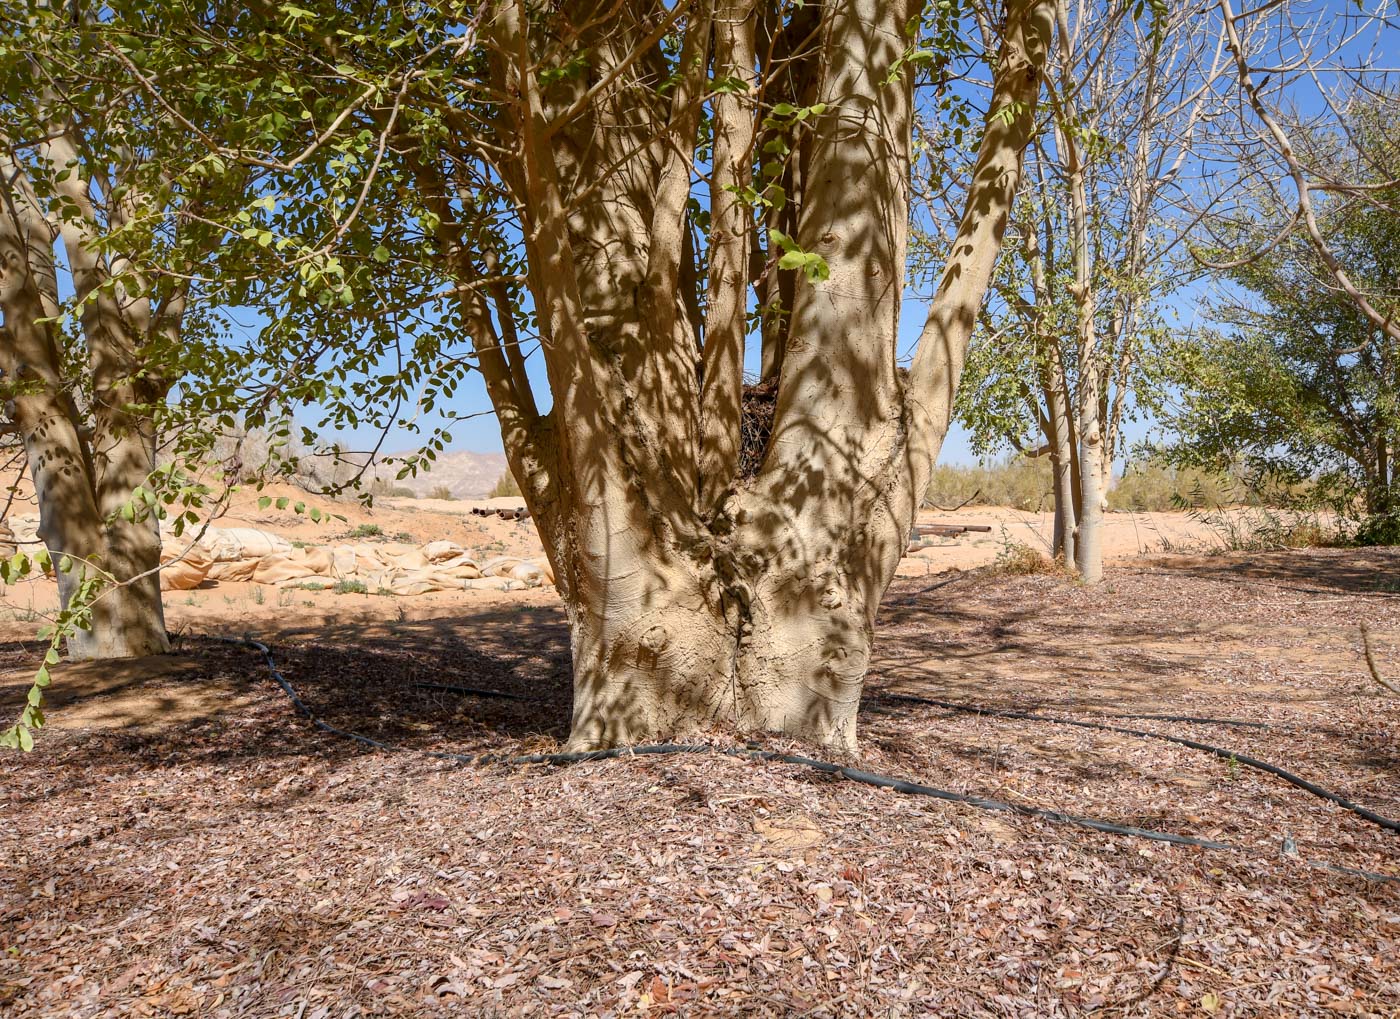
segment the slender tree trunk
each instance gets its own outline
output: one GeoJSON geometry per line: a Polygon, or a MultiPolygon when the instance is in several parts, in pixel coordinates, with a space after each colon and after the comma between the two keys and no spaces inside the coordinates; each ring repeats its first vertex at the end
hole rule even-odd
{"type": "Polygon", "coordinates": [[[1070,568],[1075,568],[1077,563],[1077,543],[1078,521],[1075,513],[1076,499],[1073,468],[1074,452],[1068,438],[1061,433],[1056,436],[1052,462],[1054,493],[1054,555],[1070,568]]]}
{"type": "Polygon", "coordinates": [[[1060,115],[1055,124],[1057,145],[1062,153],[1069,200],[1074,280],[1070,289],[1076,307],[1078,351],[1077,400],[1080,502],[1077,515],[1076,562],[1081,581],[1087,584],[1098,584],[1102,578],[1103,473],[1100,467],[1104,452],[1104,424],[1101,419],[1102,385],[1096,328],[1089,231],[1089,213],[1085,182],[1086,169],[1080,143],[1074,132],[1078,129],[1073,99],[1075,55],[1065,0],[1057,0],[1056,11],[1060,43],[1060,115]]]}
{"type": "Polygon", "coordinates": [[[1063,351],[1058,338],[1051,334],[1044,318],[1052,299],[1046,269],[1047,256],[1042,251],[1039,232],[1040,224],[1032,222],[1026,232],[1026,255],[1030,266],[1035,305],[1029,311],[1034,332],[1036,367],[1044,407],[1043,424],[1052,464],[1054,512],[1052,555],[1072,568],[1076,565],[1076,537],[1078,521],[1075,466],[1077,459],[1063,351]]]}
{"type": "Polygon", "coordinates": [[[1081,510],[1077,538],[1077,565],[1081,581],[1090,585],[1100,583],[1103,574],[1102,529],[1106,493],[1103,481],[1104,473],[1100,464],[1102,445],[1098,438],[1096,414],[1081,416],[1082,437],[1080,450],[1081,510]]]}
{"type": "Polygon", "coordinates": [[[1390,512],[1392,496],[1390,477],[1391,473],[1387,437],[1383,428],[1377,434],[1377,487],[1376,508],[1371,512],[1380,513],[1390,512]]]}
{"type": "MultiPolygon", "coordinates": [[[[719,95],[714,102],[714,164],[710,189],[711,229],[708,301],[702,357],[702,449],[700,476],[702,506],[708,511],[716,507],[735,476],[740,459],[744,344],[747,327],[747,288],[753,215],[740,198],[741,190],[750,185],[754,155],[754,52],[753,0],[727,0],[717,6],[714,31],[716,76],[743,83],[744,93],[719,95]]],[[[776,378],[777,364],[771,366],[776,378]]]]}

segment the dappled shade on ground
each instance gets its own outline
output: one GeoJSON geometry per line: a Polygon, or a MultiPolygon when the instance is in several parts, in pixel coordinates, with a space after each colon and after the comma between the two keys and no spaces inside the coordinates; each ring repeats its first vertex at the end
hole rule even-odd
{"type": "MultiPolygon", "coordinates": [[[[1400,1002],[1400,889],[1307,868],[1305,858],[1400,875],[1397,838],[1292,787],[1183,747],[1040,723],[957,714],[889,699],[892,691],[1091,719],[1118,712],[1186,714],[1267,722],[1269,730],[1156,722],[1132,724],[1223,745],[1288,766],[1383,814],[1400,817],[1400,706],[1367,679],[1356,624],[1367,620],[1382,663],[1400,663],[1400,597],[1389,588],[1400,553],[1329,551],[1175,561],[1111,571],[1104,588],[1081,590],[1058,578],[956,574],[900,581],[888,595],[862,716],[861,765],[952,789],[1232,843],[1240,853],[1173,848],[876,791],[795,768],[704,755],[593,763],[564,769],[455,768],[415,754],[382,755],[312,730],[271,683],[257,654],[186,635],[175,666],[107,685],[76,675],[35,755],[0,758],[8,842],[0,878],[0,1008],[16,1015],[122,1015],[565,1014],[922,1015],[1074,1014],[1112,1003],[1135,1013],[1390,1014],[1400,1002]],[[165,704],[176,723],[126,724],[152,704],[165,704]],[[208,687],[227,691],[226,710],[210,709],[208,687]]],[[[568,733],[568,633],[555,606],[422,620],[287,629],[264,635],[307,701],[331,723],[410,748],[508,752],[551,748],[568,733]],[[422,682],[491,689],[514,696],[490,699],[423,687],[422,682]]]]}

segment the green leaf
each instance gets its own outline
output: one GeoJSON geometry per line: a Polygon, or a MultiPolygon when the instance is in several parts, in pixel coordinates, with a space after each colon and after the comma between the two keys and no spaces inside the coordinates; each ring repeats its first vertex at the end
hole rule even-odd
{"type": "Polygon", "coordinates": [[[34,744],[33,736],[27,727],[18,727],[18,740],[19,748],[24,752],[29,752],[33,750],[34,744]]]}

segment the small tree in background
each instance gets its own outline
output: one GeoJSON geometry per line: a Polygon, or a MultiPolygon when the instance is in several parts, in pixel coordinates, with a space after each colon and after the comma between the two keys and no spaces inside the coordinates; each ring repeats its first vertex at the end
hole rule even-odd
{"type": "Polygon", "coordinates": [[[1049,130],[1033,145],[1027,159],[1027,184],[1017,202],[1004,258],[971,350],[957,413],[981,454],[1011,448],[1032,457],[1046,456],[1053,467],[1054,551],[1089,584],[1102,576],[1101,528],[1115,460],[1124,454],[1124,424],[1151,409],[1165,388],[1156,348],[1163,335],[1162,305],[1185,279],[1172,257],[1184,234],[1168,220],[1179,176],[1193,172],[1192,144],[1215,82],[1227,64],[1212,44],[1211,0],[1168,6],[1151,20],[1132,18],[1130,5],[1056,2],[1057,46],[1049,81],[1049,130]]]}
{"type": "MultiPolygon", "coordinates": [[[[1400,505],[1400,481],[1395,460],[1400,439],[1400,338],[1382,324],[1400,320],[1400,184],[1400,145],[1391,120],[1397,97],[1389,96],[1352,106],[1347,133],[1315,132],[1301,137],[1302,158],[1328,163],[1336,175],[1371,185],[1364,201],[1313,199],[1317,233],[1328,241],[1325,253],[1307,233],[1294,234],[1221,271],[1233,286],[1217,300],[1212,313],[1223,326],[1199,332],[1177,346],[1175,360],[1182,401],[1168,423],[1182,438],[1169,452],[1178,462],[1222,467],[1239,455],[1254,470],[1293,479],[1316,478],[1315,491],[1343,513],[1361,512],[1374,519],[1366,531],[1374,538],[1400,539],[1394,520],[1400,505]],[[1337,264],[1345,264],[1349,288],[1330,282],[1337,264]],[[1359,306],[1355,294],[1364,294],[1366,307],[1359,306]]],[[[1281,213],[1269,192],[1256,192],[1256,222],[1269,222],[1281,213]]]]}
{"type": "Polygon", "coordinates": [[[0,366],[6,415],[22,439],[39,506],[41,539],[55,560],[61,604],[86,624],[72,629],[66,644],[73,658],[120,658],[168,651],[159,584],[160,544],[159,519],[181,494],[175,473],[159,468],[157,453],[169,388],[183,372],[184,331],[196,258],[180,219],[197,218],[206,202],[224,186],[197,165],[205,153],[139,94],[114,83],[125,75],[119,60],[96,44],[88,11],[38,7],[0,17],[0,115],[0,366]],[[72,606],[75,591],[104,589],[91,606],[72,606]]]}

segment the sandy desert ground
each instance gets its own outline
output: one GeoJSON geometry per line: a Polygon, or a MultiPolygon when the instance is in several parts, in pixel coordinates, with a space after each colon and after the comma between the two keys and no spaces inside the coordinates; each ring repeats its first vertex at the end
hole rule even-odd
{"type": "MultiPolygon", "coordinates": [[[[273,486],[262,492],[241,492],[213,523],[223,527],[250,527],[273,532],[299,544],[328,547],[347,541],[411,546],[444,539],[456,542],[478,557],[513,556],[543,561],[544,555],[532,523],[472,515],[473,508],[523,506],[519,499],[453,500],[377,498],[369,509],[351,500],[323,501],[291,487],[273,486]],[[287,496],[346,518],[318,523],[288,510],[258,509],[260,495],[287,496]],[[368,526],[380,531],[370,538],[360,534],[368,526]]],[[[256,584],[209,581],[196,590],[166,592],[166,613],[172,633],[196,632],[214,626],[286,628],[357,619],[428,618],[461,609],[544,606],[558,601],[550,587],[515,592],[447,591],[401,597],[295,589],[279,590],[256,584]]],[[[973,506],[950,512],[923,510],[918,522],[989,525],[991,532],[971,532],[955,537],[926,539],[926,546],[909,553],[899,565],[898,576],[917,577],[990,565],[1008,544],[1017,543],[1049,553],[1052,514],[973,506]]],[[[1209,528],[1183,513],[1112,513],[1106,517],[1104,548],[1108,563],[1119,563],[1169,550],[1206,550],[1215,538],[1209,528]]],[[[51,612],[56,595],[52,584],[42,579],[0,589],[0,628],[7,622],[28,624],[51,612]]],[[[27,636],[26,627],[0,629],[5,636],[27,636]]],[[[15,509],[32,517],[35,511],[21,499],[15,509]]]]}
{"type": "MultiPolygon", "coordinates": [[[[971,507],[954,518],[994,527],[906,558],[887,599],[861,711],[861,749],[843,764],[1010,806],[1010,811],[893,792],[789,763],[753,760],[718,733],[710,751],[542,768],[440,756],[550,752],[567,734],[570,697],[567,626],[552,588],[395,597],[222,584],[166,596],[176,652],[151,661],[58,666],[50,693],[51,721],[31,755],[0,755],[0,1014],[18,1017],[208,1016],[212,1019],[352,1019],[373,1016],[891,1016],[1400,1016],[1400,834],[1400,774],[1400,700],[1371,681],[1358,624],[1367,623],[1378,668],[1400,677],[1400,549],[1315,549],[1238,555],[1160,554],[1160,543],[1204,547],[1211,535],[1183,515],[1111,516],[1107,582],[1089,590],[1058,574],[1015,576],[984,569],[1007,541],[1036,542],[1046,517],[971,507]],[[375,750],[313,727],[275,684],[258,653],[212,639],[233,633],[261,638],[318,719],[394,748],[375,750]],[[1368,813],[1324,799],[1251,765],[1256,760],[1283,766],[1368,813]],[[1197,841],[1183,845],[1083,828],[1076,816],[1197,841]]],[[[405,500],[320,525],[241,502],[229,521],[322,542],[374,523],[386,541],[448,538],[482,553],[533,554],[530,525],[470,517],[467,504],[405,500]]],[[[12,617],[0,633],[0,704],[20,705],[38,653],[32,616],[53,594],[41,581],[4,592],[12,617]]],[[[822,748],[759,737],[766,751],[822,756],[822,748]]]]}

